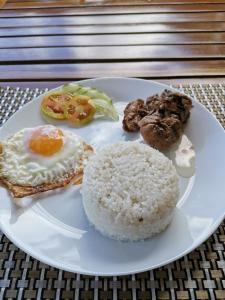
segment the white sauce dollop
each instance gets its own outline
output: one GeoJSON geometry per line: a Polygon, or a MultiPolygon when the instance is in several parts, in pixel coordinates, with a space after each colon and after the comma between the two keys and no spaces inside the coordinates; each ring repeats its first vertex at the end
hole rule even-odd
{"type": "Polygon", "coordinates": [[[195,172],[195,153],[194,148],[191,142],[187,137],[187,136],[183,134],[180,140],[170,148],[170,157],[174,164],[179,175],[180,175],[187,178],[193,176],[195,172]]]}

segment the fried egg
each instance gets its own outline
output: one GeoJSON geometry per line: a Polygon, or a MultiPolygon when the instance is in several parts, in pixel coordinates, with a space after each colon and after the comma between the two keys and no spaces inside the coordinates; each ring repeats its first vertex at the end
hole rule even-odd
{"type": "Polygon", "coordinates": [[[5,178],[13,184],[28,186],[37,186],[42,184],[56,182],[62,180],[65,175],[80,170],[84,157],[84,143],[80,137],[72,132],[63,130],[51,125],[45,125],[32,128],[26,128],[19,131],[2,143],[2,152],[0,160],[0,176],[5,178]]]}

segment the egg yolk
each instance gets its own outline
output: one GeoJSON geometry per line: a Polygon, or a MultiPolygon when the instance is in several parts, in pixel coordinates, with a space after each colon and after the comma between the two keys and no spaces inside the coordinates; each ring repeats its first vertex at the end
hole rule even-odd
{"type": "Polygon", "coordinates": [[[30,138],[29,141],[29,147],[31,151],[37,154],[44,156],[50,156],[58,152],[62,148],[63,144],[63,132],[59,129],[55,128],[51,129],[44,127],[40,128],[39,128],[32,133],[30,138]]]}

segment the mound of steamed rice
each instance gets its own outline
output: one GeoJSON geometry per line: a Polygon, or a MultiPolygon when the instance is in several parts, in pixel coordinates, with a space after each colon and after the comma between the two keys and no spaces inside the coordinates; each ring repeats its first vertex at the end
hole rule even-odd
{"type": "Polygon", "coordinates": [[[178,178],[176,171],[170,160],[158,151],[146,145],[135,142],[119,142],[119,143],[108,146],[93,156],[88,162],[84,172],[82,192],[84,209],[91,224],[104,235],[119,240],[129,240],[133,241],[146,239],[164,230],[172,220],[173,212],[176,205],[179,193],[178,178]]]}

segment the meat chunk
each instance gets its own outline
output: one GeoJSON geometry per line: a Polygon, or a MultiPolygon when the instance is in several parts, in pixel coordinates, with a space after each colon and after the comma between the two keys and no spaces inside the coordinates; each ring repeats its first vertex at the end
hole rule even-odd
{"type": "Polygon", "coordinates": [[[175,115],[180,119],[182,123],[186,123],[190,115],[190,111],[192,107],[192,102],[190,98],[189,97],[178,92],[174,92],[167,90],[166,90],[160,95],[154,95],[148,98],[147,99],[146,104],[148,111],[152,114],[157,112],[159,114],[163,117],[166,117],[171,115],[175,115]]]}
{"type": "Polygon", "coordinates": [[[157,94],[147,98],[146,103],[140,99],[130,102],[126,107],[124,111],[123,128],[127,131],[134,132],[139,130],[145,141],[147,143],[159,150],[164,150],[169,148],[173,143],[177,142],[183,132],[183,128],[189,117],[192,106],[192,102],[189,97],[178,92],[173,92],[165,89],[161,95],[157,94]]]}
{"type": "Polygon", "coordinates": [[[169,148],[173,143],[177,142],[181,135],[183,126],[181,121],[175,116],[168,116],[162,117],[158,114],[154,114],[145,117],[139,122],[140,130],[142,136],[146,143],[159,150],[165,150],[169,148]]]}
{"type": "Polygon", "coordinates": [[[140,99],[138,99],[128,103],[124,111],[123,128],[125,131],[134,132],[138,131],[139,130],[139,126],[138,123],[142,118],[148,114],[144,101],[140,99]]]}

